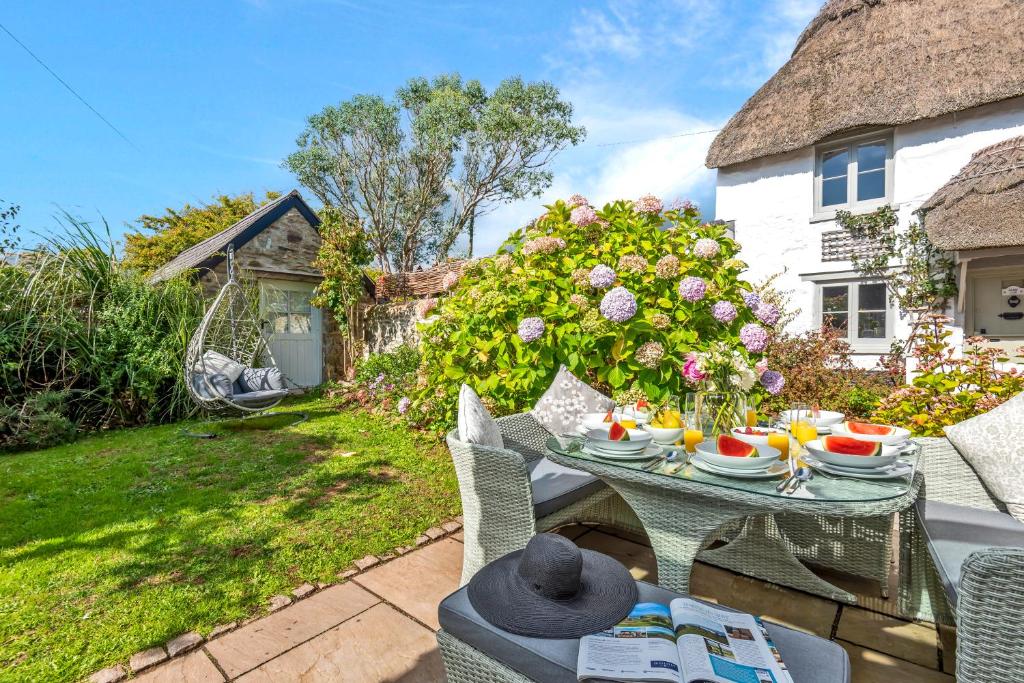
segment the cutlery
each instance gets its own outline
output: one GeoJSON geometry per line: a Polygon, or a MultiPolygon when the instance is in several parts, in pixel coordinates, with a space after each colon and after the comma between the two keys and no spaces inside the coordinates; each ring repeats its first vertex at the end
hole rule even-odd
{"type": "Polygon", "coordinates": [[[813,478],[813,473],[810,468],[802,466],[798,468],[792,477],[792,482],[788,484],[783,493],[791,496],[804,482],[813,478]]]}
{"type": "Polygon", "coordinates": [[[641,468],[645,471],[652,472],[667,461],[674,460],[676,453],[677,452],[673,450],[664,455],[661,456],[646,464],[641,468]]]}

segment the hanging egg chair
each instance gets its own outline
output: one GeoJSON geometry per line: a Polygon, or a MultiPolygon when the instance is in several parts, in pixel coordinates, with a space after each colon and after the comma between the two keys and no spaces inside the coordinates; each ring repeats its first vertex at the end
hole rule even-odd
{"type": "Polygon", "coordinates": [[[284,376],[277,367],[263,331],[264,323],[258,317],[236,276],[233,246],[229,246],[227,253],[227,281],[206,313],[188,345],[184,370],[186,385],[191,396],[201,409],[213,413],[240,416],[262,413],[277,405],[289,393],[284,376]]]}

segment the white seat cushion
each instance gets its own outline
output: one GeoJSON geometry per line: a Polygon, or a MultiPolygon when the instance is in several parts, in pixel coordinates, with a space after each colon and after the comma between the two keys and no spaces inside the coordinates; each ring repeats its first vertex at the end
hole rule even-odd
{"type": "Polygon", "coordinates": [[[474,390],[464,383],[460,390],[459,398],[458,421],[459,438],[462,442],[498,448],[504,448],[503,440],[499,427],[474,390]]]}
{"type": "Polygon", "coordinates": [[[1024,417],[1024,391],[991,411],[945,428],[946,436],[964,458],[975,470],[979,477],[997,499],[1004,503],[1009,513],[1019,520],[1024,522],[1024,417]]]}

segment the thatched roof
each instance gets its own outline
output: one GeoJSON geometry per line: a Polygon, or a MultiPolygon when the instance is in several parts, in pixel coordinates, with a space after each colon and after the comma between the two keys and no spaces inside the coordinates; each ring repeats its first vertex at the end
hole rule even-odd
{"type": "Polygon", "coordinates": [[[1024,136],[1009,139],[977,151],[967,165],[921,206],[919,210],[927,234],[934,245],[945,250],[959,250],[1014,246],[1024,246],[1024,136]]]}
{"type": "Polygon", "coordinates": [[[742,106],[713,141],[705,161],[709,168],[721,167],[805,147],[838,133],[876,126],[892,126],[963,110],[1024,94],[1024,4],[1019,0],[829,0],[800,36],[790,60],[742,106]]]}
{"type": "Polygon", "coordinates": [[[443,284],[445,276],[450,272],[461,272],[464,265],[464,261],[449,261],[426,270],[386,274],[380,275],[375,282],[376,290],[376,300],[381,301],[402,298],[423,298],[438,295],[445,291],[443,284]]]}

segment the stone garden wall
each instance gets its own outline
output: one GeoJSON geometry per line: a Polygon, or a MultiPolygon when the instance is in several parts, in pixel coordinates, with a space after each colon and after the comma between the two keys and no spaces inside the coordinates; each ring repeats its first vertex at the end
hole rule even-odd
{"type": "Polygon", "coordinates": [[[416,311],[417,300],[373,305],[365,311],[363,326],[363,355],[393,351],[401,345],[415,346],[420,342],[416,325],[418,318],[416,311]]]}

